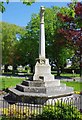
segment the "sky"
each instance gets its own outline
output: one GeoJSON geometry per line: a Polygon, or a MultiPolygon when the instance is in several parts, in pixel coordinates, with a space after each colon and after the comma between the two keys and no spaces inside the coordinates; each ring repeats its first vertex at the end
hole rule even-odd
{"type": "Polygon", "coordinates": [[[0,13],[0,21],[9,22],[7,23],[15,24],[22,27],[26,26],[27,24],[31,19],[32,14],[35,13],[35,14],[39,13],[40,9],[40,6],[48,7],[57,6],[61,7],[66,6],[67,6],[67,2],[38,2],[34,3],[30,6],[27,6],[21,2],[9,2],[9,4],[5,3],[4,6],[5,4],[6,11],[4,13],[0,13]]]}

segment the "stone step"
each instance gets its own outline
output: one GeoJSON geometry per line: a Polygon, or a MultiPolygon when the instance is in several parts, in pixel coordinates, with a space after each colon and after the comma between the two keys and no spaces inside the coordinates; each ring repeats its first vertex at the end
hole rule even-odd
{"type": "Polygon", "coordinates": [[[43,86],[48,87],[60,86],[60,81],[58,80],[51,81],[47,81],[43,82],[45,81],[35,80],[31,81],[27,80],[24,80],[22,83],[22,85],[32,87],[45,87],[43,86]]]}
{"type": "Polygon", "coordinates": [[[60,94],[64,94],[71,93],[72,91],[72,94],[74,89],[71,87],[64,86],[60,85],[61,86],[56,86],[51,88],[47,87],[46,90],[46,94],[56,94],[54,95],[60,94]]]}
{"type": "Polygon", "coordinates": [[[23,96],[27,97],[25,96],[30,97],[46,97],[48,96],[44,93],[40,93],[39,94],[37,93],[36,93],[32,92],[34,93],[24,92],[20,91],[15,88],[9,88],[9,92],[12,94],[16,95],[17,96],[23,96]]]}
{"type": "Polygon", "coordinates": [[[18,84],[17,86],[16,84],[16,89],[23,92],[27,92],[32,93],[32,92],[37,93],[46,93],[46,88],[44,87],[30,87],[18,84]]]}
{"type": "Polygon", "coordinates": [[[51,87],[60,86],[60,81],[58,80],[54,80],[50,81],[45,81],[45,86],[47,87],[51,87]]]}
{"type": "Polygon", "coordinates": [[[45,86],[43,81],[37,80],[32,81],[24,80],[22,83],[22,85],[33,87],[44,87],[45,86]]]}
{"type": "Polygon", "coordinates": [[[33,105],[37,104],[41,104],[41,105],[45,103],[48,98],[47,99],[48,96],[46,94],[42,93],[34,93],[22,92],[18,90],[15,88],[9,88],[9,93],[11,97],[12,95],[12,101],[16,101],[14,102],[18,103],[16,102],[27,103],[32,105],[35,104],[33,105]]]}
{"type": "Polygon", "coordinates": [[[31,93],[27,92],[22,92],[18,90],[15,88],[9,88],[9,93],[16,96],[13,96],[15,97],[19,96],[18,97],[24,96],[25,97],[33,97],[38,98],[36,97],[45,98],[57,98],[62,96],[66,96],[69,95],[74,94],[74,92],[71,87],[66,87],[65,91],[59,91],[61,90],[57,91],[53,91],[55,92],[51,94],[47,93],[48,94],[42,93],[33,93],[35,92],[31,93]]]}
{"type": "MultiPolygon", "coordinates": [[[[60,92],[64,92],[64,94],[66,90],[67,92],[68,86],[67,88],[65,84],[62,84],[59,86],[45,87],[31,87],[22,85],[18,84],[20,85],[16,85],[16,89],[23,92],[27,92],[32,93],[32,92],[37,93],[43,93],[50,94],[54,93],[52,94],[56,93],[55,94],[60,92]]],[[[71,86],[70,89],[72,92],[71,86]]]]}
{"type": "Polygon", "coordinates": [[[69,96],[73,95],[73,92],[70,88],[66,87],[66,90],[64,92],[59,90],[60,91],[55,91],[52,93],[51,94],[47,93],[48,94],[42,93],[33,93],[35,92],[31,93],[27,92],[22,92],[18,90],[15,88],[9,88],[9,93],[11,97],[12,95],[12,100],[15,99],[13,100],[17,103],[18,102],[22,102],[30,104],[34,105],[33,104],[33,103],[36,104],[42,104],[40,105],[47,103],[47,101],[49,101],[48,103],[50,103],[51,100],[52,103],[52,100],[57,99],[63,97],[68,97],[66,96],[71,97],[69,96]]]}

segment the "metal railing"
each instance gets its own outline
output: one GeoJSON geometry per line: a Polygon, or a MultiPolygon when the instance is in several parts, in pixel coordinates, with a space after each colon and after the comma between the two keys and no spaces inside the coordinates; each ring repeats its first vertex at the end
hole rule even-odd
{"type": "MultiPolygon", "coordinates": [[[[42,114],[43,110],[43,108],[47,106],[50,110],[50,107],[53,106],[53,108],[59,104],[61,108],[63,104],[70,106],[73,110],[75,106],[78,110],[81,110],[81,100],[82,102],[81,98],[82,100],[81,96],[77,96],[75,97],[69,97],[57,99],[51,99],[47,100],[47,102],[43,104],[34,104],[35,103],[31,104],[25,103],[23,101],[21,102],[14,101],[14,102],[10,100],[11,101],[5,101],[4,99],[0,100],[0,114],[1,118],[6,118],[4,119],[0,119],[3,120],[27,120],[32,119],[30,118],[34,115],[35,116],[39,114],[42,114]]],[[[42,102],[42,99],[40,99],[40,103],[42,102]]],[[[24,98],[23,99],[24,101],[24,98]]]]}

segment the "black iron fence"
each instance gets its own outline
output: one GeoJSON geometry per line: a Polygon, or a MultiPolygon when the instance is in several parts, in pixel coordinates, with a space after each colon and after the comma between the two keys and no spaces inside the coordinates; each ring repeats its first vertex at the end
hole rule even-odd
{"type": "MultiPolygon", "coordinates": [[[[1,101],[0,99],[0,120],[41,120],[41,116],[42,114],[42,118],[44,115],[44,119],[43,117],[42,120],[47,120],[49,119],[48,118],[53,116],[54,113],[54,118],[53,120],[78,120],[82,120],[81,116],[80,115],[82,111],[81,110],[81,98],[82,100],[81,96],[75,97],[69,97],[57,99],[50,99],[45,102],[47,103],[42,104],[33,104],[35,103],[31,104],[25,103],[23,101],[21,102],[13,101],[15,102],[11,101],[6,101],[2,99],[1,101]],[[67,118],[63,118],[66,116],[67,114],[67,118]],[[74,116],[77,116],[77,118],[74,118],[74,116]],[[59,115],[60,117],[60,118],[58,117],[59,115]],[[71,115],[71,119],[70,117],[71,115]],[[40,117],[37,117],[38,116],[40,117]]],[[[41,103],[42,98],[41,100],[40,98],[40,103],[41,103]]],[[[50,118],[49,120],[52,120],[52,119],[50,118]]]]}

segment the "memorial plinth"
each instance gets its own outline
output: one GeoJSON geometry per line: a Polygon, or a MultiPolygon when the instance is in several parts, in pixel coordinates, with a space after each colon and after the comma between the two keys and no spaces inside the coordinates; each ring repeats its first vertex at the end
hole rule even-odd
{"type": "Polygon", "coordinates": [[[46,84],[46,81],[53,81],[54,79],[54,77],[51,73],[51,66],[49,64],[49,59],[46,59],[45,56],[45,36],[44,21],[44,14],[45,8],[42,6],[40,10],[40,33],[39,48],[39,58],[37,60],[35,67],[35,73],[33,77],[33,80],[41,80],[45,81],[46,84]]]}
{"type": "Polygon", "coordinates": [[[69,87],[68,88],[65,84],[61,84],[59,80],[54,79],[54,75],[51,74],[51,66],[49,64],[49,58],[48,60],[45,56],[45,37],[44,20],[44,12],[45,10],[43,6],[42,6],[40,10],[40,32],[39,49],[39,58],[37,60],[35,67],[35,72],[33,78],[33,80],[32,81],[28,80],[24,80],[21,84],[17,85],[16,86],[15,88],[11,88],[9,89],[10,93],[10,96],[17,100],[22,100],[22,97],[24,97],[24,101],[27,102],[34,103],[32,102],[36,103],[35,102],[40,104],[41,98],[44,104],[47,100],[55,98],[64,97],[72,95],[74,92],[73,93],[73,88],[69,87]]]}

